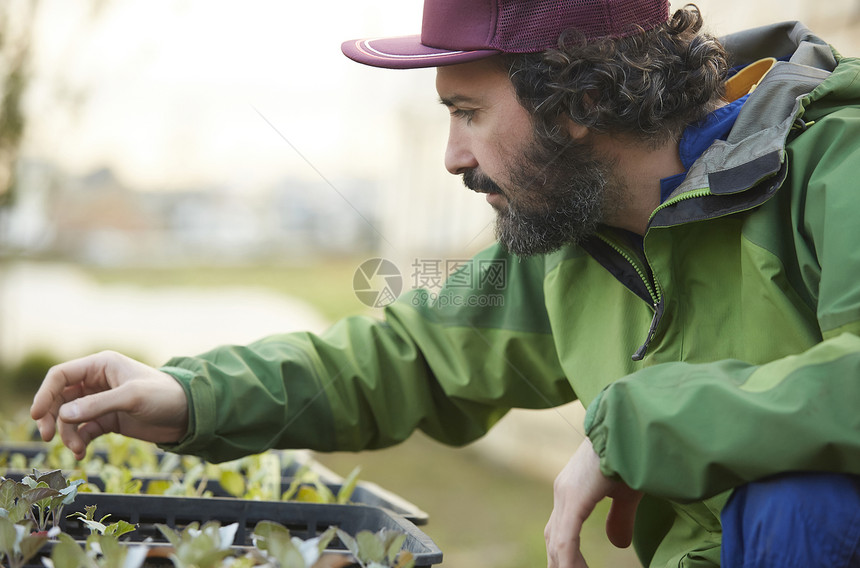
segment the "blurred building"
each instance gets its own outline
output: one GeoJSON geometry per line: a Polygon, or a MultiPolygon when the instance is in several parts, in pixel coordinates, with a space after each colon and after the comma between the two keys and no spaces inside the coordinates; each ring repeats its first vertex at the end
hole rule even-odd
{"type": "Polygon", "coordinates": [[[380,193],[373,184],[363,180],[343,180],[338,188],[344,199],[331,199],[330,188],[302,180],[285,179],[262,191],[243,192],[241,188],[225,186],[198,187],[167,191],[140,191],[129,187],[107,167],[81,177],[68,176],[52,164],[24,159],[19,165],[22,190],[18,202],[0,214],[0,252],[28,257],[47,257],[104,265],[186,263],[241,263],[287,261],[316,256],[361,254],[375,250],[380,242],[374,224],[380,224],[375,206],[380,193]]]}

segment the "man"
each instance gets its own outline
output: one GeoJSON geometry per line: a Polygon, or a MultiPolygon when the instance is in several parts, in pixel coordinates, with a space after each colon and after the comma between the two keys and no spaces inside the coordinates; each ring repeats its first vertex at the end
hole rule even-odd
{"type": "Polygon", "coordinates": [[[362,63],[393,68],[436,66],[439,97],[452,113],[445,166],[497,209],[499,244],[478,255],[475,262],[506,261],[504,306],[487,307],[471,299],[500,291],[482,277],[473,288],[449,287],[445,293],[460,300],[428,305],[416,290],[388,307],[383,321],[349,317],[322,335],[294,334],[271,337],[246,347],[225,346],[197,357],[173,359],[158,371],[109,352],[54,367],[36,396],[31,412],[46,440],[56,432],[80,456],[91,439],[110,430],[158,442],[166,448],[220,460],[273,447],[354,450],[394,445],[418,427],[443,442],[462,445],[482,435],[511,407],[541,408],[579,399],[587,406],[586,440],[558,477],[546,536],[549,567],[585,566],[579,547],[579,528],[601,498],[613,498],[606,534],[617,545],[633,544],[647,566],[851,566],[860,563],[860,412],[860,272],[857,165],[860,161],[860,62],[843,58],[799,24],[783,24],[728,36],[722,44],[701,32],[702,18],[691,6],[670,15],[665,0],[478,1],[426,0],[422,35],[345,43],[343,52],[362,63]]]}

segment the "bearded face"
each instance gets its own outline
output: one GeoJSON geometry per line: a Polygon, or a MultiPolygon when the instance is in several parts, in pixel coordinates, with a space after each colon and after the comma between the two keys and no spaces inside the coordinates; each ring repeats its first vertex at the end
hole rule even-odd
{"type": "Polygon", "coordinates": [[[496,196],[488,199],[498,211],[495,230],[498,241],[510,252],[522,256],[550,253],[568,244],[576,244],[594,233],[610,212],[618,207],[623,189],[620,182],[612,175],[612,164],[609,160],[598,157],[590,143],[570,141],[562,148],[549,148],[533,140],[512,159],[506,173],[507,181],[497,183],[476,168],[463,172],[463,183],[472,190],[496,196]]]}

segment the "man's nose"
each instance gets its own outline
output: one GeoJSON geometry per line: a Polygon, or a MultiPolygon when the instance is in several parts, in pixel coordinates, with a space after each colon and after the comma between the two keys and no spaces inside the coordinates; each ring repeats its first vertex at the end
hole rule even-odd
{"type": "Polygon", "coordinates": [[[452,174],[457,175],[461,174],[470,169],[477,167],[478,163],[469,146],[467,137],[463,136],[453,124],[449,132],[449,134],[445,155],[445,168],[452,174]]]}

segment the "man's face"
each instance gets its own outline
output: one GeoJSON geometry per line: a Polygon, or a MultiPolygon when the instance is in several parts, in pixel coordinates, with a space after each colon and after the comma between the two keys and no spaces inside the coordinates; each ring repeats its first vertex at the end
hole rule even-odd
{"type": "MultiPolygon", "coordinates": [[[[591,144],[572,139],[568,145],[548,148],[535,141],[530,115],[519,103],[508,75],[493,58],[470,63],[438,68],[436,85],[441,101],[451,112],[449,137],[445,158],[446,169],[453,174],[460,174],[469,189],[487,194],[487,200],[498,212],[496,235],[502,245],[514,254],[527,255],[551,252],[568,243],[576,243],[594,232],[606,213],[609,188],[616,198],[618,184],[610,184],[612,164],[596,156],[591,144]]],[[[583,139],[588,134],[580,127],[577,132],[583,139]]]]}

